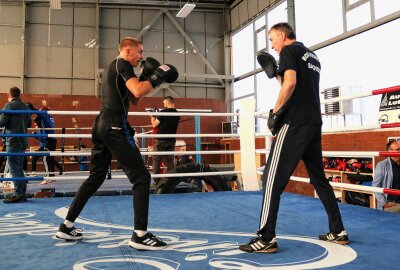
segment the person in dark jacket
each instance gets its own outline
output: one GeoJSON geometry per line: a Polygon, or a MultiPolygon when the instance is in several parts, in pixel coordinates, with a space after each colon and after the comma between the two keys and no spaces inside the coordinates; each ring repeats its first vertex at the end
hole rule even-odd
{"type": "MultiPolygon", "coordinates": [[[[10,114],[4,113],[0,115],[0,127],[4,127],[4,134],[26,134],[28,129],[31,125],[31,114],[10,114]]],[[[8,92],[8,104],[7,102],[2,110],[31,110],[25,103],[23,103],[20,97],[22,91],[17,87],[11,87],[8,92]]],[[[28,145],[28,140],[24,137],[13,137],[11,136],[6,138],[6,151],[9,153],[24,153],[28,145]]],[[[12,178],[21,177],[25,177],[23,169],[24,156],[7,156],[7,165],[12,178]]],[[[14,181],[15,193],[14,195],[3,200],[4,203],[26,202],[26,195],[27,181],[14,181]]]]}

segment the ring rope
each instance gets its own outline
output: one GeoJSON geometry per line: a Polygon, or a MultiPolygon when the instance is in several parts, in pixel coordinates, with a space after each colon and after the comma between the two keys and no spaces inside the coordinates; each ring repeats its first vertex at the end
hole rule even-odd
{"type": "MultiPolygon", "coordinates": [[[[185,173],[177,173],[155,174],[151,174],[151,178],[162,178],[169,177],[167,178],[176,177],[189,177],[206,176],[227,175],[242,174],[242,171],[219,171],[215,172],[207,172],[185,173]]],[[[58,181],[79,180],[86,180],[88,176],[67,176],[69,177],[61,176],[36,176],[34,177],[21,177],[3,178],[2,182],[3,181],[33,181],[54,180],[58,181]]],[[[127,179],[125,174],[120,175],[115,175],[111,178],[116,179],[127,179]]]]}
{"type": "MultiPolygon", "coordinates": [[[[383,157],[400,157],[400,152],[388,151],[327,151],[323,151],[322,156],[341,157],[365,158],[378,156],[383,157]]],[[[24,152],[20,153],[16,152],[0,152],[0,156],[90,156],[92,152],[72,151],[61,152],[53,151],[36,151],[34,152],[24,152]]],[[[209,150],[207,151],[166,151],[152,152],[144,151],[140,153],[143,155],[179,155],[210,154],[235,154],[240,153],[240,150],[209,150]]],[[[266,154],[270,152],[268,150],[262,149],[256,149],[256,153],[266,154]]]]}
{"type": "MultiPolygon", "coordinates": [[[[376,187],[367,186],[363,186],[347,183],[334,182],[330,181],[330,185],[334,187],[343,188],[349,189],[357,191],[364,191],[377,193],[381,193],[395,195],[400,196],[400,190],[391,189],[376,187]]],[[[308,178],[293,176],[292,175],[289,179],[294,181],[306,183],[310,183],[310,179],[308,178]]],[[[259,175],[263,175],[263,172],[258,170],[257,173],[259,175]]]]}

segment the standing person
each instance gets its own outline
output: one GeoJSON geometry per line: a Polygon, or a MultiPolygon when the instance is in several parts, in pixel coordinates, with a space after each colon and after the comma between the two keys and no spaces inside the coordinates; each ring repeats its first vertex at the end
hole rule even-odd
{"type": "MultiPolygon", "coordinates": [[[[0,114],[0,127],[4,127],[4,133],[9,134],[26,134],[28,129],[31,125],[31,114],[0,114]]],[[[11,87],[8,92],[8,104],[7,102],[2,110],[31,110],[26,104],[22,102],[20,95],[21,95],[21,90],[17,87],[11,87]]],[[[7,164],[9,172],[13,178],[20,177],[25,177],[23,168],[24,156],[7,156],[7,164]]],[[[6,137],[6,151],[10,153],[24,153],[28,145],[28,140],[24,137],[6,137]]],[[[15,193],[12,197],[7,198],[2,201],[5,203],[27,202],[26,195],[27,181],[14,181],[15,193]]]]}
{"type": "MultiPolygon", "coordinates": [[[[270,111],[268,125],[273,135],[277,134],[277,138],[272,145],[268,160],[263,173],[263,197],[259,228],[257,235],[248,244],[240,245],[240,249],[247,252],[264,252],[271,253],[276,252],[278,248],[275,231],[280,200],[281,195],[299,161],[303,160],[310,177],[310,182],[314,187],[325,208],[328,216],[330,232],[319,236],[320,240],[343,244],[349,244],[348,236],[344,228],[341,216],[333,190],[325,176],[322,163],[321,129],[322,123],[319,93],[320,63],[316,54],[297,41],[294,30],[288,23],[278,23],[269,29],[269,36],[272,48],[280,55],[279,67],[274,74],[270,74],[271,66],[264,66],[263,61],[259,61],[269,77],[276,75],[281,87],[274,109],[270,111]]],[[[277,67],[272,60],[272,66],[277,67]]]]}
{"type": "Polygon", "coordinates": [[[143,43],[135,38],[127,37],[122,39],[119,45],[119,56],[109,64],[105,70],[101,90],[101,109],[92,128],[92,164],[89,178],[82,183],[70,207],[64,222],[60,224],[56,237],[68,240],[75,240],[82,239],[83,235],[74,226],[74,222],[81,212],[88,200],[104,182],[112,156],[115,156],[119,164],[133,185],[134,225],[134,231],[129,246],[141,250],[155,250],[165,248],[167,244],[147,231],[149,199],[150,175],[144,163],[138,148],[135,144],[131,133],[132,129],[127,120],[130,102],[136,106],[138,100],[163,82],[174,82],[178,76],[177,70],[171,65],[160,65],[155,59],[147,58],[139,81],[134,72],[134,68],[143,60],[143,43]]]}
{"type": "MultiPolygon", "coordinates": [[[[400,189],[400,157],[388,157],[388,158],[380,162],[376,165],[376,169],[374,175],[372,186],[377,187],[392,189],[400,189]]],[[[375,196],[377,200],[377,208],[384,211],[396,213],[400,213],[400,196],[392,195],[391,194],[375,193],[375,196]]],[[[387,151],[400,152],[400,143],[396,140],[390,140],[386,145],[387,151]]]]}
{"type": "MultiPolygon", "coordinates": [[[[54,129],[55,127],[55,120],[51,114],[47,113],[48,114],[39,114],[34,118],[34,122],[39,130],[39,134],[47,135],[56,133],[54,129]]],[[[56,166],[59,171],[59,174],[62,175],[63,169],[60,163],[55,160],[54,156],[43,156],[43,162],[45,170],[49,176],[54,176],[54,167],[56,166]]],[[[38,138],[40,142],[38,151],[55,151],[57,144],[57,139],[50,137],[41,137],[38,138]]],[[[32,168],[33,174],[36,170],[37,161],[41,156],[34,156],[32,159],[32,168]]],[[[44,106],[39,110],[44,111],[49,111],[49,108],[46,106],[44,106]]],[[[45,180],[40,184],[46,184],[50,182],[45,180]]]]}
{"type": "MultiPolygon", "coordinates": [[[[180,120],[180,116],[157,116],[155,117],[151,116],[151,122],[153,129],[157,128],[157,134],[176,134],[178,126],[180,120]]],[[[167,155],[163,156],[159,155],[153,155],[153,174],[160,174],[160,168],[161,160],[164,160],[167,167],[168,172],[174,169],[174,155],[167,155]]],[[[175,149],[176,137],[172,137],[170,138],[156,138],[154,142],[153,151],[174,151],[175,149]]],[[[164,109],[159,112],[176,112],[174,100],[171,96],[166,96],[163,100],[164,109]]],[[[153,184],[157,185],[161,178],[158,178],[153,184]]]]}

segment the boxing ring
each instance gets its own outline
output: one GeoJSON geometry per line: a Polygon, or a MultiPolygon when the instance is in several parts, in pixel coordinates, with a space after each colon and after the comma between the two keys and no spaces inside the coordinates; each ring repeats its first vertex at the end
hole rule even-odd
{"type": "MultiPolygon", "coordinates": [[[[254,134],[254,117],[264,117],[264,113],[254,113],[254,103],[249,102],[242,105],[248,109],[241,111],[240,150],[222,151],[185,151],[188,155],[217,154],[241,154],[241,170],[233,171],[192,173],[187,176],[233,174],[241,175],[240,192],[209,192],[161,195],[150,195],[149,231],[155,232],[169,244],[166,250],[142,252],[129,248],[128,244],[133,228],[132,196],[121,193],[117,196],[95,196],[88,202],[81,215],[76,221],[76,227],[84,227],[84,241],[66,242],[56,239],[54,235],[65,216],[73,197],[56,197],[44,199],[29,199],[27,203],[0,204],[0,235],[1,269],[190,269],[355,269],[397,269],[397,244],[400,239],[398,232],[400,221],[398,215],[369,208],[345,204],[339,204],[345,226],[350,238],[350,245],[343,246],[317,240],[318,234],[325,233],[328,227],[326,214],[319,199],[288,193],[282,195],[277,227],[279,246],[279,252],[275,254],[255,254],[240,252],[238,245],[247,242],[257,229],[262,198],[258,176],[261,168],[256,168],[255,153],[268,154],[270,143],[270,134],[254,134]],[[254,136],[265,136],[267,149],[255,149],[254,136]]],[[[88,176],[84,172],[77,175],[67,175],[52,177],[44,176],[6,179],[14,181],[28,180],[30,184],[49,179],[57,180],[54,186],[61,183],[79,183],[88,176]]],[[[325,151],[322,155],[355,157],[374,156],[400,156],[400,153],[371,151],[367,152],[355,152],[325,151]]],[[[398,195],[399,191],[389,189],[330,182],[335,187],[398,195]]],[[[89,156],[90,152],[70,151],[66,152],[27,152],[19,155],[76,156],[84,155],[89,156]]],[[[176,137],[232,137],[237,135],[225,134],[177,134],[176,137]]],[[[90,134],[55,134],[48,137],[65,138],[90,138],[90,134]]],[[[111,181],[120,181],[129,186],[129,182],[123,174],[114,172],[111,181]]],[[[96,116],[97,112],[78,112],[51,111],[52,115],[71,113],[96,116]]],[[[143,156],[173,154],[169,152],[142,152],[143,156]]],[[[138,138],[162,137],[166,135],[136,134],[138,138]]],[[[202,117],[215,116],[211,114],[184,113],[179,115],[194,115],[202,117]]],[[[177,174],[158,174],[151,177],[173,177],[177,174]]],[[[292,176],[292,180],[305,182],[309,179],[292,176]]],[[[397,123],[393,126],[368,127],[372,129],[379,128],[400,127],[397,123]]],[[[150,115],[146,113],[134,112],[129,115],[150,115]]],[[[214,114],[216,115],[233,116],[238,114],[214,114]]],[[[41,111],[28,111],[24,113],[41,113],[41,111]]],[[[37,136],[32,133],[20,136],[37,136]]],[[[12,153],[0,153],[7,156],[12,153]]],[[[154,115],[164,113],[150,113],[154,115]]]]}

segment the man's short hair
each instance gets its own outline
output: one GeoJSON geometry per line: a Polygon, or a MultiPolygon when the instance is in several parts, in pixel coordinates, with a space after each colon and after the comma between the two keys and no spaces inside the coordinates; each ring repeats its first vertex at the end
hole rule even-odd
{"type": "Polygon", "coordinates": [[[399,142],[397,140],[393,139],[392,139],[388,141],[386,145],[386,150],[388,151],[392,149],[390,149],[391,145],[395,142],[399,142]]]}
{"type": "Polygon", "coordinates": [[[169,102],[174,104],[174,100],[173,97],[169,96],[166,96],[166,98],[165,96],[163,100],[168,100],[169,102]]]}
{"type": "Polygon", "coordinates": [[[27,102],[29,103],[26,103],[31,110],[37,110],[31,102],[27,102]]]}
{"type": "Polygon", "coordinates": [[[124,37],[120,42],[119,47],[119,51],[121,51],[124,47],[133,46],[131,47],[136,47],[137,45],[141,45],[142,43],[141,41],[135,38],[131,37],[124,37]]]}
{"type": "Polygon", "coordinates": [[[272,26],[269,31],[270,32],[273,30],[279,31],[285,33],[286,37],[290,39],[296,39],[296,35],[294,30],[291,25],[285,22],[280,22],[282,23],[278,23],[272,26]]]}
{"type": "Polygon", "coordinates": [[[9,89],[9,93],[12,98],[16,98],[20,97],[21,93],[21,90],[17,87],[12,87],[9,89]]]}

